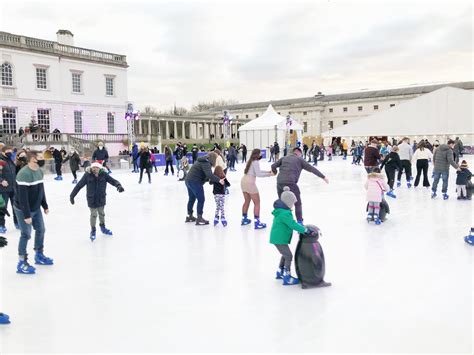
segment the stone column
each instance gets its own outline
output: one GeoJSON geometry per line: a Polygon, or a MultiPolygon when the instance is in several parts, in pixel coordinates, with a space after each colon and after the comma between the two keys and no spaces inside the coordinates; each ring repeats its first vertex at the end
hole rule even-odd
{"type": "Polygon", "coordinates": [[[139,134],[142,135],[143,133],[142,121],[143,122],[142,120],[138,120],[139,124],[138,127],[139,125],[139,134]]]}
{"type": "Polygon", "coordinates": [[[149,119],[148,122],[148,133],[151,137],[152,134],[151,125],[151,119],[149,119]]]}
{"type": "Polygon", "coordinates": [[[208,123],[204,123],[204,139],[209,139],[209,127],[208,123]]]}
{"type": "Polygon", "coordinates": [[[169,123],[166,119],[165,124],[165,133],[166,131],[165,139],[169,139],[170,138],[170,134],[169,123]]]}
{"type": "Polygon", "coordinates": [[[178,136],[177,123],[175,119],[174,121],[174,130],[173,134],[174,132],[173,136],[174,134],[174,139],[178,139],[179,138],[178,136]]]}
{"type": "Polygon", "coordinates": [[[186,139],[185,123],[184,119],[182,122],[182,139],[186,139]]]}

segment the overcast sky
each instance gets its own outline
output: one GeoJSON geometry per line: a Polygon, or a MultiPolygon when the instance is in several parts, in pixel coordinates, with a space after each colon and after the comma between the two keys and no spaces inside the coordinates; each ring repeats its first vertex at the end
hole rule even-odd
{"type": "Polygon", "coordinates": [[[365,88],[386,88],[421,83],[473,80],[473,5],[466,1],[439,3],[425,2],[405,2],[271,1],[220,2],[162,1],[63,1],[58,2],[38,1],[33,2],[3,0],[0,9],[0,30],[55,41],[58,28],[71,30],[77,46],[128,55],[128,98],[142,109],[146,104],[165,110],[174,105],[189,107],[196,102],[217,99],[233,99],[244,102],[311,96],[320,91],[327,94],[354,91],[365,88]]]}

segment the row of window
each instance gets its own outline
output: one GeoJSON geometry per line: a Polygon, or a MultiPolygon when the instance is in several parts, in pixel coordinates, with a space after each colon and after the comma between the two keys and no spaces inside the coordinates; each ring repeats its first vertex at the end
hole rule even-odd
{"type": "MultiPolygon", "coordinates": [[[[36,88],[42,90],[48,90],[48,67],[36,67],[36,88]]],[[[1,86],[13,86],[13,71],[12,66],[9,62],[4,62],[1,67],[1,86]]],[[[71,77],[72,93],[83,93],[82,76],[82,72],[75,71],[71,73],[71,77]]],[[[105,75],[105,96],[115,96],[115,89],[114,76],[110,75],[105,75]]]]}
{"type": "MultiPolygon", "coordinates": [[[[333,129],[334,127],[334,122],[333,120],[329,120],[328,123],[328,127],[329,129],[333,129]]],[[[344,120],[342,121],[343,125],[347,125],[348,124],[348,120],[344,120]]]]}
{"type": "MultiPolygon", "coordinates": [[[[10,107],[2,107],[3,133],[17,133],[17,109],[10,107]]],[[[37,109],[37,114],[36,121],[42,132],[49,133],[51,128],[50,125],[50,109],[37,109]]],[[[74,133],[83,133],[83,122],[82,118],[83,112],[81,111],[74,111],[74,133]]],[[[107,129],[108,133],[115,133],[115,115],[111,112],[107,112],[107,129]]]]}
{"type": "MultiPolygon", "coordinates": [[[[373,110],[377,110],[379,109],[379,105],[373,105],[373,110]]],[[[363,106],[359,106],[357,107],[358,111],[363,111],[363,106]]],[[[343,112],[348,112],[348,107],[343,107],[343,112]]],[[[333,113],[334,112],[334,108],[329,108],[329,113],[333,113]]],[[[396,105],[394,104],[390,104],[390,107],[394,107],[396,105]]],[[[302,113],[305,114],[305,112],[302,113]]]]}

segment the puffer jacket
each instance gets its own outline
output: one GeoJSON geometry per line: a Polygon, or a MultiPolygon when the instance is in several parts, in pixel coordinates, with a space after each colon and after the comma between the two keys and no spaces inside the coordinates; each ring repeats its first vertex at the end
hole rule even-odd
{"type": "Polygon", "coordinates": [[[5,180],[8,184],[7,188],[0,184],[0,192],[9,192],[14,191],[15,186],[16,182],[16,167],[14,163],[11,159],[7,157],[0,153],[0,182],[5,180]]]}
{"type": "Polygon", "coordinates": [[[274,217],[270,234],[270,244],[290,244],[294,230],[300,233],[304,233],[307,229],[305,227],[299,224],[294,220],[292,212],[290,208],[279,199],[274,202],[274,210],[272,213],[274,217]]]}
{"type": "Polygon", "coordinates": [[[202,184],[209,180],[212,183],[219,182],[220,178],[212,173],[212,167],[208,156],[204,156],[199,158],[198,158],[196,163],[192,165],[192,166],[188,174],[186,175],[185,182],[198,182],[202,184]]]}
{"type": "Polygon", "coordinates": [[[449,171],[449,167],[450,165],[456,169],[458,169],[459,166],[455,163],[453,150],[446,144],[441,144],[436,150],[433,157],[434,168],[433,172],[442,172],[449,171]]]}
{"type": "Polygon", "coordinates": [[[383,178],[381,174],[375,173],[370,173],[367,180],[365,184],[365,188],[367,191],[367,202],[382,202],[382,194],[390,189],[389,187],[383,178]]]}

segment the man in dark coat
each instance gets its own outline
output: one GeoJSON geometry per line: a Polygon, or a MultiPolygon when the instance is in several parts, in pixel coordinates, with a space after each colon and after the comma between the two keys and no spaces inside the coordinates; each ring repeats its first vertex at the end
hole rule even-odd
{"type": "Polygon", "coordinates": [[[73,178],[74,178],[72,183],[75,184],[77,183],[77,171],[79,171],[80,170],[81,160],[78,154],[75,150],[74,148],[71,148],[70,154],[66,156],[66,157],[63,162],[64,163],[69,160],[69,164],[72,175],[73,173],[73,178]]]}
{"type": "Polygon", "coordinates": [[[112,235],[111,231],[105,227],[105,215],[104,208],[106,204],[106,188],[108,183],[116,187],[119,193],[124,191],[122,185],[103,170],[103,165],[95,161],[86,171],[82,178],[74,188],[70,196],[71,205],[75,203],[74,199],[78,192],[86,185],[87,202],[91,212],[90,219],[91,230],[90,237],[91,241],[94,241],[96,237],[96,224],[97,216],[99,216],[99,221],[102,234],[112,235]]]}
{"type": "Polygon", "coordinates": [[[103,165],[104,169],[105,167],[110,175],[111,171],[107,165],[108,159],[109,161],[109,156],[103,142],[98,142],[98,147],[94,152],[92,156],[92,160],[100,162],[103,165]]]}
{"type": "MultiPolygon", "coordinates": [[[[13,210],[13,206],[16,178],[16,167],[14,163],[11,158],[13,152],[12,147],[4,146],[1,153],[0,158],[0,192],[2,196],[5,203],[5,207],[0,210],[0,233],[6,233],[7,230],[5,226],[5,215],[8,214],[7,209],[9,200],[11,201],[13,210]]],[[[14,211],[13,211],[15,228],[19,229],[18,223],[14,211]]]]}
{"type": "Polygon", "coordinates": [[[56,174],[58,175],[53,179],[59,181],[63,180],[62,175],[62,171],[63,156],[61,152],[57,149],[53,147],[50,147],[50,152],[54,160],[56,174]]]}

